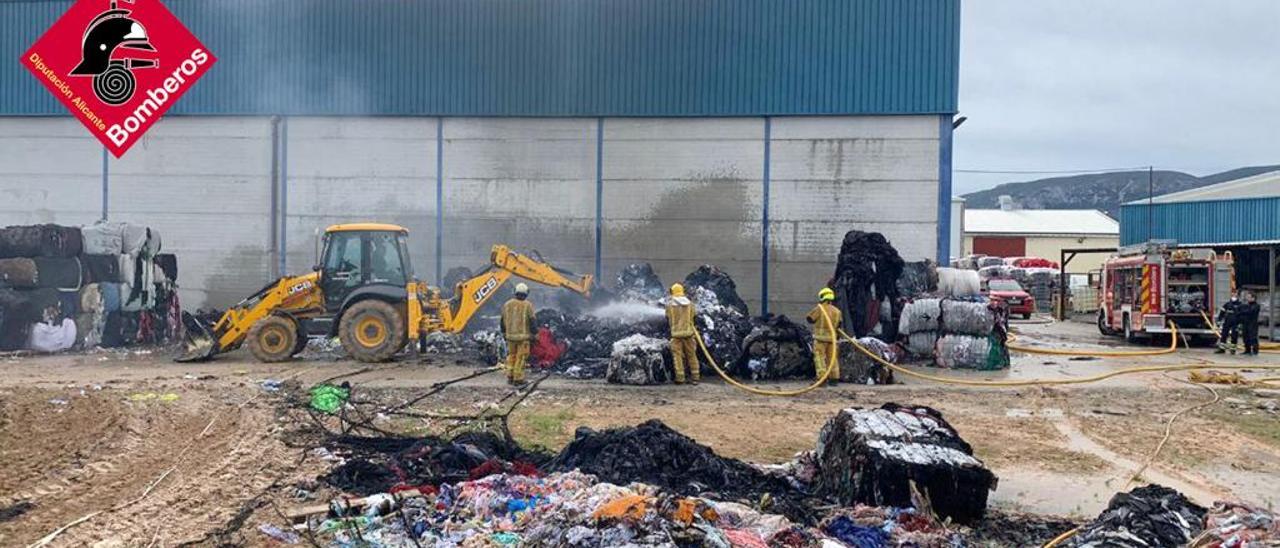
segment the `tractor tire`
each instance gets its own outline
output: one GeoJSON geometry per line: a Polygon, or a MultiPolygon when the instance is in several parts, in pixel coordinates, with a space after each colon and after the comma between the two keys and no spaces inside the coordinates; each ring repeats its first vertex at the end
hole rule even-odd
{"type": "Polygon", "coordinates": [[[404,346],[407,331],[401,313],[392,305],[386,302],[370,298],[350,306],[342,316],[339,325],[339,338],[345,350],[358,361],[369,363],[383,362],[388,360],[404,346]]]}
{"type": "Polygon", "coordinates": [[[290,355],[295,356],[301,352],[306,348],[309,338],[307,329],[301,321],[297,328],[297,340],[290,355]]]}
{"type": "Polygon", "coordinates": [[[272,315],[262,319],[254,323],[247,335],[246,341],[251,352],[259,361],[270,363],[288,360],[294,354],[293,350],[297,344],[298,327],[294,321],[288,317],[272,315]]]}

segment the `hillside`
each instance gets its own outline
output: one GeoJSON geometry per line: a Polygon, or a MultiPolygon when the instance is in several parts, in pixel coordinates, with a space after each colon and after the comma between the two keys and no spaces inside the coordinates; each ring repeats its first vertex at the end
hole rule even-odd
{"type": "MultiPolygon", "coordinates": [[[[1099,209],[1118,219],[1120,204],[1148,197],[1148,171],[1126,171],[1077,175],[1001,184],[993,188],[964,195],[967,209],[986,209],[999,207],[997,202],[999,195],[1009,195],[1025,209],[1099,209]]],[[[1154,196],[1192,189],[1269,171],[1280,170],[1279,165],[1240,168],[1201,177],[1177,171],[1156,170],[1153,175],[1154,196]]]]}

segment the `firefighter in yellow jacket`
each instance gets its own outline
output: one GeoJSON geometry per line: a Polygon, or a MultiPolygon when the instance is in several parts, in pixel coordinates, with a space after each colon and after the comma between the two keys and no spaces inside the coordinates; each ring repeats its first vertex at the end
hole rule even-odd
{"type": "Polygon", "coordinates": [[[506,362],[508,383],[516,385],[525,383],[524,370],[529,355],[533,329],[536,321],[533,303],[527,300],[529,288],[525,283],[518,283],[515,288],[515,297],[504,303],[501,313],[501,328],[507,345],[508,353],[506,362]]]}
{"type": "Polygon", "coordinates": [[[696,311],[692,301],[686,297],[683,286],[677,283],[671,286],[671,294],[666,305],[666,315],[671,332],[670,347],[674,366],[675,384],[685,383],[685,369],[687,364],[692,385],[700,382],[700,370],[697,358],[697,346],[694,319],[696,311]]]}
{"type": "Polygon", "coordinates": [[[839,328],[841,321],[841,312],[833,303],[836,295],[832,289],[824,287],[818,292],[819,302],[806,316],[806,320],[814,326],[814,356],[816,376],[822,378],[829,364],[832,368],[827,380],[827,384],[838,384],[840,379],[839,360],[838,355],[832,360],[833,354],[838,351],[836,335],[835,330],[839,328]]]}

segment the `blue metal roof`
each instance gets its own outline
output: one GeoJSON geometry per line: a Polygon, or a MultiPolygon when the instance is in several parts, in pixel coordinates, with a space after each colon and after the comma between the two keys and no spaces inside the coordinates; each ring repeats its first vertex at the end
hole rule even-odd
{"type": "MultiPolygon", "coordinates": [[[[960,0],[168,0],[166,4],[220,60],[171,112],[191,114],[452,115],[491,116],[705,116],[954,113],[957,107],[960,0]]],[[[16,60],[70,5],[66,0],[0,0],[0,82],[0,114],[64,114],[63,108],[16,60]]]]}
{"type": "Polygon", "coordinates": [[[1127,245],[1144,242],[1150,239],[1173,239],[1182,244],[1211,244],[1256,243],[1280,240],[1280,197],[1267,197],[1168,203],[1144,204],[1126,204],[1121,207],[1120,220],[1120,244],[1127,245]],[[1150,207],[1150,223],[1147,208],[1150,207]]]}

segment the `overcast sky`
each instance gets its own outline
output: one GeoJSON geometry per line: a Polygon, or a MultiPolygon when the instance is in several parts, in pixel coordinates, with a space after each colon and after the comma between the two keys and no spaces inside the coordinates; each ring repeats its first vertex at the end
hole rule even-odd
{"type": "MultiPolygon", "coordinates": [[[[959,111],[970,119],[955,133],[954,168],[992,170],[1068,170],[1151,165],[1201,175],[1242,166],[1280,163],[1280,0],[963,0],[959,111]]],[[[1005,182],[1037,179],[1051,175],[986,175],[955,173],[954,190],[957,195],[1005,182]]]]}

